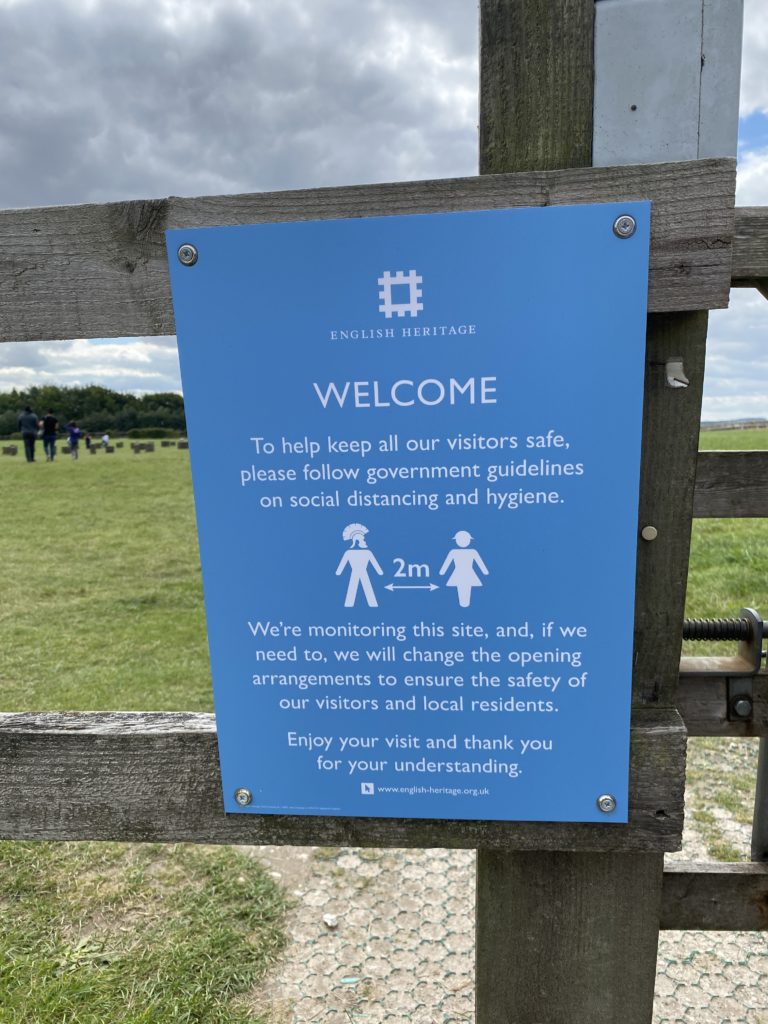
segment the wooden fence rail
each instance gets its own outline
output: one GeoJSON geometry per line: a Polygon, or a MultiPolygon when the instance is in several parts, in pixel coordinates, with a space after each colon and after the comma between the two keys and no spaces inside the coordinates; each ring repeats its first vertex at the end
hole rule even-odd
{"type": "Polygon", "coordinates": [[[737,213],[734,239],[732,273],[732,284],[736,287],[755,287],[768,299],[768,207],[746,207],[739,209],[737,213]]]}
{"type": "Polygon", "coordinates": [[[630,787],[630,824],[611,824],[393,819],[223,814],[214,715],[182,713],[51,713],[0,714],[0,777],[4,786],[0,806],[0,838],[66,840],[83,839],[170,842],[469,848],[538,850],[572,848],[619,851],[676,849],[682,828],[683,794],[675,772],[685,748],[685,728],[674,710],[641,710],[633,713],[632,730],[633,757],[630,787]]]}
{"type": "Polygon", "coordinates": [[[483,209],[651,199],[653,203],[649,305],[650,311],[697,310],[728,306],[734,224],[733,197],[736,163],[729,158],[699,161],[604,168],[582,168],[486,175],[470,178],[215,197],[162,199],[93,205],[0,211],[0,340],[20,341],[80,337],[146,336],[175,333],[175,325],[170,292],[164,231],[171,228],[483,209]]]}
{"type": "MultiPolygon", "coordinates": [[[[208,714],[162,713],[43,713],[0,715],[0,770],[4,791],[0,815],[0,838],[22,840],[119,840],[137,842],[194,842],[244,844],[298,844],[470,848],[531,851],[566,851],[570,842],[584,852],[587,833],[602,857],[608,851],[633,851],[644,816],[669,818],[671,831],[678,829],[681,807],[669,805],[662,774],[632,778],[633,826],[490,822],[467,822],[274,816],[226,815],[222,812],[214,717],[208,714]]],[[[768,929],[768,864],[711,865],[675,864],[665,870],[661,927],[712,929],[768,929]]],[[[667,728],[662,715],[633,732],[634,743],[652,743],[654,730],[667,728]]]]}
{"type": "Polygon", "coordinates": [[[710,451],[699,453],[697,459],[693,514],[700,518],[731,518],[768,517],[768,451],[710,451]]]}
{"type": "Polygon", "coordinates": [[[762,672],[752,678],[753,715],[746,721],[730,720],[728,716],[728,676],[722,674],[682,675],[679,680],[677,705],[689,736],[768,737],[768,673],[762,672]]]}

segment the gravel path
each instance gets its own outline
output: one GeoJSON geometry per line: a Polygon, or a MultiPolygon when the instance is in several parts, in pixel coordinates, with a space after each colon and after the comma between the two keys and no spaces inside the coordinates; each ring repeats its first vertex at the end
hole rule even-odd
{"type": "MultiPolygon", "coordinates": [[[[273,1024],[461,1024],[474,1021],[474,855],[473,851],[300,848],[259,847],[252,851],[296,898],[289,920],[289,946],[264,987],[252,995],[251,1006],[273,1024]]],[[[662,932],[658,959],[654,1024],[768,1024],[768,933],[662,932]]],[[[695,740],[690,743],[686,825],[683,850],[670,859],[748,859],[751,814],[757,745],[752,741],[695,740]]]]}

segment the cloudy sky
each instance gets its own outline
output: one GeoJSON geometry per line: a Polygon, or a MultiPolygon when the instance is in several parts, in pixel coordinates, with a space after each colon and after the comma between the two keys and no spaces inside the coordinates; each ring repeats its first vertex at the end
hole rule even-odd
{"type": "MultiPolygon", "coordinates": [[[[477,17],[475,0],[0,0],[0,207],[42,206],[178,195],[255,191],[475,174],[477,166],[477,17]]],[[[93,339],[0,345],[0,390],[43,383],[98,384],[130,391],[179,390],[178,362],[173,338],[145,338],[128,341],[93,339]]],[[[768,303],[754,291],[733,292],[731,310],[712,313],[704,412],[705,419],[768,415],[768,303]]],[[[742,205],[768,205],[768,0],[745,0],[745,13],[738,202],[742,205]]]]}

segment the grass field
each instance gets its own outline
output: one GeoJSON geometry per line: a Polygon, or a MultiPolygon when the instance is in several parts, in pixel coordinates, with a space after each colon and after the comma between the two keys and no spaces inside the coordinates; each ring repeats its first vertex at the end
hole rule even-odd
{"type": "MultiPolygon", "coordinates": [[[[687,616],[704,617],[734,616],[743,606],[754,607],[768,620],[768,522],[760,519],[703,519],[694,521],[692,539],[686,610],[687,616]]],[[[743,450],[768,449],[768,430],[741,430],[703,431],[700,436],[700,450],[743,450]]],[[[686,645],[686,652],[730,653],[729,646],[700,645],[686,645]]]]}
{"type": "MultiPolygon", "coordinates": [[[[188,452],[158,447],[154,453],[135,455],[128,449],[28,465],[21,456],[0,458],[0,494],[6,598],[0,607],[0,710],[211,710],[212,704],[188,452]]],[[[0,903],[5,915],[0,939],[0,1024],[102,1024],[106,1021],[136,1024],[252,1022],[240,997],[255,984],[281,945],[282,894],[255,862],[236,850],[182,847],[140,847],[117,844],[4,844],[0,844],[0,903]]],[[[735,614],[743,604],[768,613],[765,549],[768,526],[759,520],[710,520],[694,523],[687,614],[701,616],[735,614]]],[[[768,447],[768,431],[704,432],[701,448],[768,447]]],[[[748,813],[748,783],[741,779],[715,790],[717,806],[734,803],[740,815],[748,813]]],[[[729,856],[714,836],[709,852],[729,856]]]]}
{"type": "Polygon", "coordinates": [[[253,1024],[241,999],[261,977],[282,946],[283,896],[258,865],[235,850],[185,846],[128,846],[124,844],[1,843],[0,848],[0,888],[4,922],[0,942],[0,1022],[8,1024],[253,1024]]]}
{"type": "Polygon", "coordinates": [[[21,455],[0,460],[0,513],[5,530],[4,567],[8,595],[0,610],[0,620],[5,650],[0,666],[0,710],[66,709],[71,710],[212,710],[212,702],[188,452],[158,447],[154,453],[133,454],[128,446],[111,454],[82,452],[77,462],[59,453],[53,463],[27,464],[21,455]]]}
{"type": "MultiPolygon", "coordinates": [[[[209,710],[212,705],[188,452],[158,448],[154,453],[133,455],[130,448],[72,460],[68,455],[30,465],[20,456],[0,460],[0,513],[4,527],[5,599],[0,607],[0,710],[172,709],[209,710]]],[[[82,843],[50,844],[0,843],[0,900],[5,924],[0,934],[0,1024],[242,1024],[255,1021],[242,1000],[281,948],[284,895],[258,863],[235,849],[82,843]]]]}
{"type": "MultiPolygon", "coordinates": [[[[0,710],[212,710],[212,702],[188,452],[158,447],[154,453],[134,455],[128,446],[112,454],[82,455],[76,462],[60,454],[54,463],[28,465],[21,456],[0,458],[0,513],[5,530],[4,567],[8,597],[0,609],[4,651],[0,664],[0,710]]],[[[765,552],[768,526],[761,520],[701,520],[694,523],[687,607],[690,616],[733,615],[745,604],[768,614],[768,581],[765,552]]],[[[768,447],[768,430],[702,432],[701,448],[768,447]]]]}

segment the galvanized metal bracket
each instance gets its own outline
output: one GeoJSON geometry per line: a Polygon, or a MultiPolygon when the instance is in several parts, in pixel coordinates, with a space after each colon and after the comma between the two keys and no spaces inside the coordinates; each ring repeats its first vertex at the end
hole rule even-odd
{"type": "Polygon", "coordinates": [[[665,364],[665,386],[671,388],[687,388],[690,382],[685,373],[682,357],[670,357],[665,364]]]}
{"type": "Polygon", "coordinates": [[[745,722],[752,720],[754,704],[753,678],[760,670],[764,656],[762,645],[764,634],[764,623],[757,611],[751,608],[742,608],[737,619],[691,619],[684,622],[683,639],[715,641],[739,640],[738,654],[731,657],[709,657],[691,656],[681,657],[680,676],[690,676],[714,675],[726,678],[727,692],[727,720],[745,722]]]}

